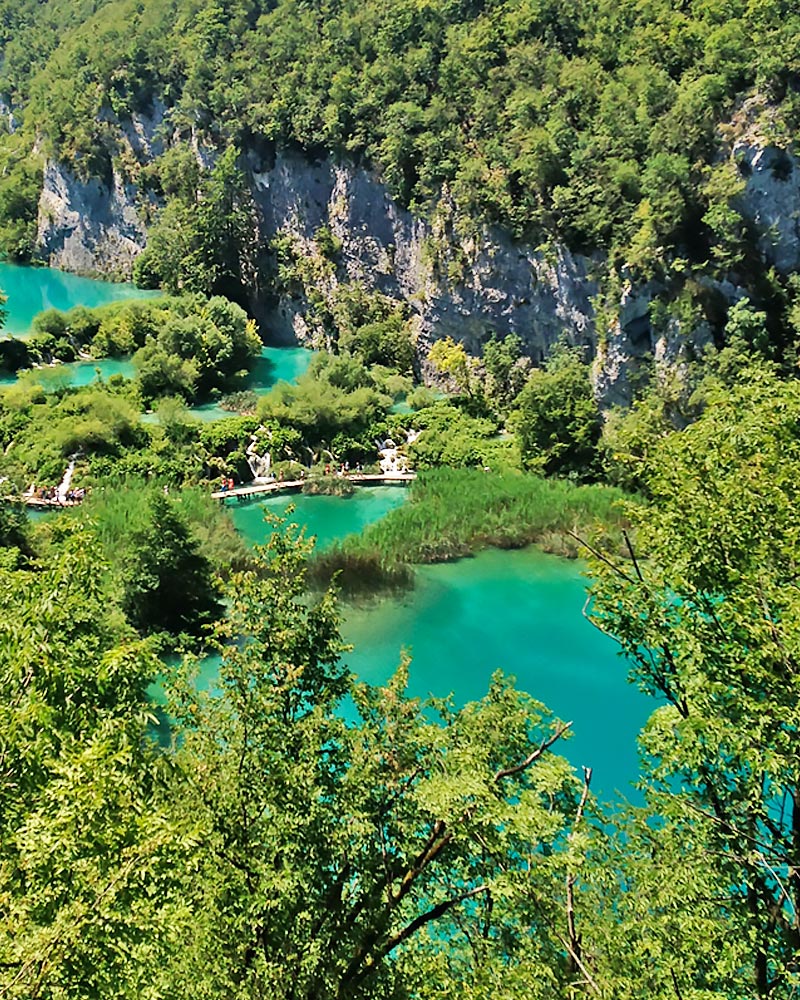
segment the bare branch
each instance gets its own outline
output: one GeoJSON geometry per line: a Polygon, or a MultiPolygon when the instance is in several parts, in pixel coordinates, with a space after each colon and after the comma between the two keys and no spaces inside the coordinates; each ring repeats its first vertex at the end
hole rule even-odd
{"type": "Polygon", "coordinates": [[[602,553],[573,531],[568,528],[567,534],[574,538],[579,544],[583,546],[592,554],[628,582],[634,584],[636,581],[623,570],[602,553]]]}
{"type": "Polygon", "coordinates": [[[511,767],[498,770],[493,777],[493,781],[497,782],[507,777],[513,776],[524,771],[541,756],[573,725],[572,721],[564,723],[559,723],[555,733],[546,739],[524,760],[520,763],[511,767]]]}
{"type": "MultiPolygon", "coordinates": [[[[574,886],[577,875],[571,871],[567,873],[566,884],[566,912],[568,937],[571,960],[568,966],[568,974],[573,975],[581,965],[582,950],[581,937],[577,931],[575,921],[574,894],[574,886]]],[[[575,821],[569,837],[571,843],[574,839],[575,833],[581,822],[588,797],[593,770],[583,766],[583,787],[576,813],[575,821]]]]}

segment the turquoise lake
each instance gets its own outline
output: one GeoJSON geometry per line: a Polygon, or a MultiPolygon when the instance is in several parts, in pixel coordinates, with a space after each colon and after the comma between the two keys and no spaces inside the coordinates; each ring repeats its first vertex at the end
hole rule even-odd
{"type": "MultiPolygon", "coordinates": [[[[277,347],[264,347],[253,370],[246,380],[243,387],[259,394],[265,393],[280,380],[295,381],[308,367],[315,353],[303,348],[277,347]]],[[[115,359],[105,359],[59,364],[36,370],[37,376],[45,383],[56,383],[65,380],[71,386],[86,386],[99,378],[105,380],[116,374],[132,379],[136,371],[131,360],[127,358],[115,359]]],[[[237,415],[213,403],[207,403],[190,408],[200,420],[207,421],[227,418],[237,415]]],[[[0,385],[9,385],[17,381],[17,375],[0,375],[0,385]]]]}
{"type": "MultiPolygon", "coordinates": [[[[593,790],[604,800],[615,798],[617,792],[637,798],[630,785],[639,775],[635,738],[654,705],[626,681],[626,668],[614,642],[593,628],[582,615],[586,592],[580,565],[529,549],[518,551],[488,550],[471,559],[417,568],[417,587],[405,595],[363,607],[345,606],[344,637],[355,648],[345,659],[356,674],[372,684],[383,683],[394,671],[403,648],[411,652],[410,693],[417,696],[453,694],[459,704],[484,695],[491,675],[497,668],[516,677],[518,686],[573,724],[573,737],[559,748],[577,768],[584,764],[594,767],[593,790]]],[[[306,525],[322,547],[381,518],[404,501],[407,494],[401,486],[358,490],[352,498],[320,497],[272,497],[264,503],[229,508],[239,531],[254,544],[265,539],[264,508],[282,515],[290,502],[297,506],[292,519],[306,525]]],[[[35,314],[47,308],[68,309],[80,304],[88,306],[145,295],[133,286],[94,281],[50,270],[0,265],[0,286],[9,297],[6,333],[26,333],[35,314]]],[[[313,355],[302,348],[265,348],[247,387],[263,393],[279,380],[294,381],[307,369],[313,355]]],[[[114,375],[133,376],[131,361],[110,359],[59,366],[42,371],[43,377],[81,385],[114,375]]],[[[193,409],[200,419],[211,420],[232,416],[211,402],[193,409]]],[[[212,657],[204,662],[202,682],[213,683],[218,663],[212,657]]]]}
{"type": "Polygon", "coordinates": [[[29,332],[34,317],[37,313],[53,308],[65,311],[80,305],[92,307],[127,299],[149,297],[160,293],[142,290],[130,283],[118,283],[95,280],[70,274],[53,269],[0,263],[0,288],[7,297],[6,309],[7,317],[2,331],[7,334],[20,335],[29,332]]]}
{"type": "MultiPolygon", "coordinates": [[[[403,647],[411,653],[410,693],[417,696],[454,694],[459,704],[485,695],[491,674],[498,669],[517,678],[517,686],[545,704],[562,719],[573,721],[573,735],[560,749],[577,768],[584,764],[594,768],[593,791],[606,800],[637,796],[631,785],[639,774],[636,737],[655,704],[626,681],[627,669],[615,642],[594,628],[582,615],[586,595],[581,563],[544,554],[534,548],[513,551],[487,550],[474,557],[450,563],[417,567],[415,588],[407,594],[362,607],[345,606],[344,638],[355,647],[345,660],[357,675],[372,684],[384,683],[396,667],[403,647]]],[[[321,546],[375,521],[405,500],[402,486],[358,490],[353,498],[295,496],[294,522],[306,524],[321,546]]],[[[264,508],[282,514],[289,500],[274,496],[265,503],[230,509],[237,527],[250,542],[263,542],[268,529],[263,522],[264,508]]],[[[212,660],[204,671],[206,683],[212,681],[216,666],[212,660]]]]}
{"type": "Polygon", "coordinates": [[[332,542],[349,534],[357,533],[403,503],[407,495],[405,487],[379,486],[359,489],[349,498],[326,496],[272,496],[259,503],[251,503],[240,507],[227,506],[238,531],[252,544],[263,543],[271,529],[264,521],[265,511],[285,517],[287,508],[291,503],[296,509],[290,520],[306,527],[307,534],[316,536],[318,548],[324,548],[332,542]]]}

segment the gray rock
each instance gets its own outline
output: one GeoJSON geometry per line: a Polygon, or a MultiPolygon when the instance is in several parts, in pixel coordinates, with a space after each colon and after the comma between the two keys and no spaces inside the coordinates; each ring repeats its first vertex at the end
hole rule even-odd
{"type": "Polygon", "coordinates": [[[134,260],[146,244],[146,230],[137,207],[137,190],[115,171],[110,187],[98,179],[82,180],[69,167],[50,160],[45,166],[43,189],[40,197],[37,248],[38,256],[50,265],[71,272],[119,277],[130,277],[134,260]]]}
{"type": "MultiPolygon", "coordinates": [[[[253,171],[253,190],[262,220],[262,236],[267,242],[280,232],[293,238],[295,247],[312,255],[314,234],[325,225],[341,243],[336,276],[327,292],[332,295],[340,282],[355,282],[408,303],[422,344],[447,335],[459,340],[475,353],[491,334],[519,333],[534,359],[541,359],[561,336],[574,343],[594,343],[592,298],[598,289],[591,275],[591,261],[560,248],[551,255],[517,244],[502,232],[485,228],[468,235],[458,233],[447,217],[446,201],[432,222],[421,220],[399,206],[374,174],[356,166],[325,160],[314,163],[295,153],[277,153],[273,163],[253,171]]],[[[283,342],[309,335],[305,299],[284,297],[260,312],[271,333],[283,342]]]]}
{"type": "Polygon", "coordinates": [[[784,274],[800,269],[800,162],[792,150],[779,148],[773,145],[764,146],[751,138],[742,138],[733,145],[733,155],[745,177],[746,185],[741,201],[742,212],[756,230],[759,249],[766,263],[784,274]]]}

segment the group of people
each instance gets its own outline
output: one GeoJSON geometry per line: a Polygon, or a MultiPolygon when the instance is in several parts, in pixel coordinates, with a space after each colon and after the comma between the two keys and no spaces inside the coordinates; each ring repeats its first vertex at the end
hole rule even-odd
{"type": "Polygon", "coordinates": [[[325,469],[325,476],[333,475],[344,476],[348,475],[352,472],[359,474],[363,472],[363,467],[359,462],[352,470],[349,461],[340,464],[338,468],[334,465],[326,464],[325,469]]]}
{"type": "Polygon", "coordinates": [[[227,477],[223,476],[222,479],[220,489],[223,492],[235,489],[235,480],[231,477],[227,477]]]}
{"type": "Polygon", "coordinates": [[[32,483],[26,495],[35,500],[39,500],[54,503],[71,504],[80,503],[85,497],[87,492],[86,488],[81,487],[67,490],[62,497],[57,486],[49,487],[37,487],[32,483]]]}

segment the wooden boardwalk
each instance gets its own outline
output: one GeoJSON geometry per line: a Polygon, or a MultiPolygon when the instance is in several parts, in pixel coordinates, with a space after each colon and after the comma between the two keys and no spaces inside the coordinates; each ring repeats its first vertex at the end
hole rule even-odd
{"type": "MultiPolygon", "coordinates": [[[[276,480],[266,483],[248,485],[226,490],[219,490],[211,493],[212,499],[224,501],[231,498],[241,502],[260,495],[301,490],[306,484],[315,480],[308,478],[299,480],[283,481],[276,480]]],[[[353,473],[339,478],[357,486],[388,485],[404,485],[416,480],[416,473],[411,472],[387,474],[371,474],[353,473]]],[[[27,493],[21,496],[5,496],[5,500],[11,502],[20,502],[32,508],[47,509],[72,507],[80,505],[81,500],[56,497],[39,497],[34,494],[27,493]]]]}
{"type": "Polygon", "coordinates": [[[7,502],[22,503],[29,507],[36,508],[67,508],[79,506],[82,501],[77,499],[69,500],[55,497],[51,498],[38,497],[34,495],[26,494],[20,496],[8,496],[4,498],[7,502]]]}
{"type": "MultiPolygon", "coordinates": [[[[302,489],[307,483],[315,480],[306,478],[298,480],[284,481],[275,480],[271,482],[238,487],[232,489],[215,491],[211,494],[212,498],[224,501],[229,498],[234,498],[241,501],[257,496],[302,489]]],[[[357,473],[336,477],[358,486],[383,485],[404,485],[416,479],[416,473],[412,472],[387,474],[365,474],[357,473]]]]}

